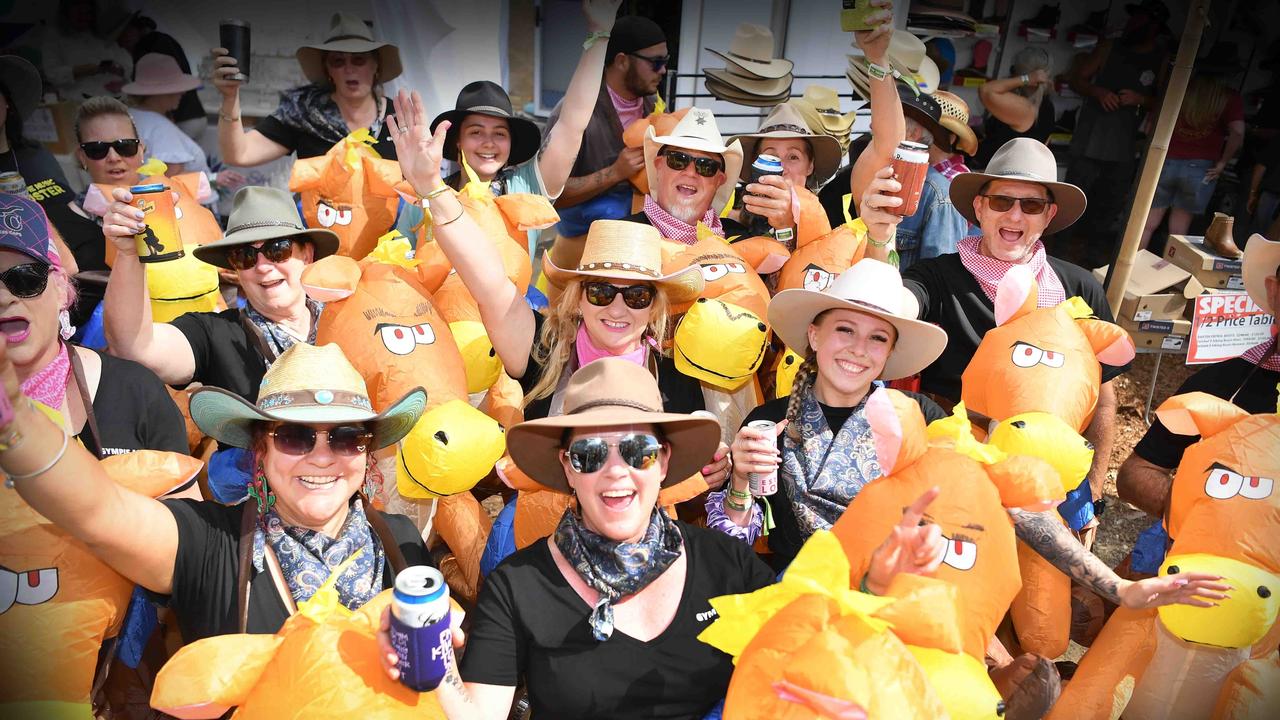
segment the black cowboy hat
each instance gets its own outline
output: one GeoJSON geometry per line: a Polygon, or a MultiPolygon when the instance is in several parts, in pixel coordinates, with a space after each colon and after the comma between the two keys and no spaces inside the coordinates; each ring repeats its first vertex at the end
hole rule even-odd
{"type": "Polygon", "coordinates": [[[541,132],[533,122],[515,115],[508,94],[498,85],[489,81],[477,81],[464,86],[459,93],[455,109],[441,113],[430,123],[433,133],[441,122],[448,120],[452,124],[447,134],[443,152],[444,157],[458,163],[458,132],[462,121],[468,114],[479,114],[507,120],[511,134],[511,149],[507,165],[517,165],[533,157],[541,145],[541,132]]]}
{"type": "Polygon", "coordinates": [[[940,103],[929,94],[921,92],[915,92],[903,82],[897,81],[896,85],[903,108],[904,114],[917,121],[929,131],[934,137],[934,144],[946,152],[951,152],[952,146],[951,142],[952,132],[941,125],[942,110],[940,103]]]}

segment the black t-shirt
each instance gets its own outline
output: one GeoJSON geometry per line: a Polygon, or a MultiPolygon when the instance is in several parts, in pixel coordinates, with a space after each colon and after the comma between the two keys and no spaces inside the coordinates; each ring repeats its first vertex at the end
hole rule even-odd
{"type": "MultiPolygon", "coordinates": [[[[325,155],[336,143],[317,136],[310,132],[289,126],[271,115],[260,120],[252,129],[259,131],[263,136],[285,147],[296,154],[297,159],[303,159],[325,155]]],[[[396,151],[390,135],[390,131],[385,121],[385,115],[393,113],[392,104],[388,98],[384,113],[382,126],[373,148],[383,159],[396,160],[396,151]]]]}
{"type": "Polygon", "coordinates": [[[0,154],[0,172],[17,171],[25,181],[28,194],[45,208],[47,214],[50,205],[64,205],[73,199],[75,194],[56,159],[43,145],[33,144],[15,148],[0,154]]]}
{"type": "MultiPolygon", "coordinates": [[[[163,501],[174,516],[178,529],[178,548],[173,571],[173,588],[167,604],[175,611],[183,641],[188,644],[206,637],[236,633],[238,629],[239,553],[241,517],[248,505],[225,506],[215,502],[179,499],[163,501]]],[[[288,612],[275,586],[270,572],[256,573],[251,582],[247,633],[276,633],[288,617],[288,612]]],[[[411,521],[403,515],[383,514],[408,566],[433,564],[418,531],[411,521]]],[[[383,589],[392,587],[395,574],[388,561],[384,568],[383,589]]]]}
{"type": "MultiPolygon", "coordinates": [[[[768,499],[775,526],[766,537],[771,553],[767,560],[773,569],[780,572],[788,566],[802,547],[807,538],[801,530],[797,519],[784,491],[779,491],[768,499]]],[[[790,399],[789,395],[765,403],[755,408],[743,421],[743,426],[758,420],[768,420],[779,424],[786,416],[786,412],[790,399]]],[[[905,391],[903,392],[918,403],[927,423],[946,417],[946,412],[933,400],[921,394],[905,391]]],[[[829,428],[841,428],[853,413],[855,407],[837,407],[819,403],[829,428]]],[[[780,434],[777,445],[781,452],[783,439],[780,434]]]]}
{"type": "Polygon", "coordinates": [[[973,160],[971,167],[977,171],[985,168],[996,151],[1009,140],[1020,137],[1029,137],[1041,142],[1045,142],[1054,129],[1056,120],[1054,107],[1051,98],[1045,97],[1041,101],[1037,117],[1032,126],[1024,132],[1019,132],[989,113],[984,119],[983,124],[985,135],[973,160]]]}
{"type": "Polygon", "coordinates": [[[555,563],[547,540],[540,541],[506,558],[487,578],[478,600],[460,668],[464,681],[513,687],[523,678],[528,687],[533,717],[576,718],[662,718],[699,720],[725,696],[733,669],[731,657],[696,638],[717,616],[707,600],[720,595],[746,593],[774,583],[774,573],[743,543],[724,534],[676,521],[682,535],[687,562],[686,580],[677,612],[670,625],[654,639],[644,643],[617,630],[604,642],[595,641],[587,621],[592,610],[570,586],[555,563]]]}
{"type": "Polygon", "coordinates": [[[267,363],[241,323],[240,309],[233,308],[216,313],[206,312],[185,313],[170,323],[183,333],[191,347],[195,362],[192,381],[230,391],[252,403],[256,402],[259,388],[267,367],[267,363]]]}
{"type": "MultiPolygon", "coordinates": [[[[674,359],[663,354],[656,363],[658,385],[662,396],[665,413],[688,413],[705,409],[701,386],[698,380],[682,373],[676,369],[674,359]]],[[[524,393],[528,394],[538,382],[544,367],[534,359],[532,348],[524,375],[518,379],[524,393]]],[[[527,421],[548,417],[553,396],[549,395],[532,402],[526,407],[524,416],[527,421]]],[[[542,314],[535,312],[534,346],[538,344],[545,318],[542,314]]]]}
{"type": "MultiPolygon", "coordinates": [[[[191,69],[183,49],[176,39],[164,33],[153,31],[141,37],[132,52],[135,80],[137,63],[145,54],[160,53],[174,58],[183,73],[192,74],[191,69]]],[[[175,123],[207,116],[195,90],[191,90],[183,93],[177,109],[172,113],[171,118],[175,123]]]]}
{"type": "MultiPolygon", "coordinates": [[[[153,372],[138,363],[98,352],[102,364],[100,379],[92,402],[97,426],[101,435],[101,455],[116,455],[144,449],[189,453],[185,420],[161,381],[153,372]]],[[[87,422],[80,435],[83,443],[91,449],[95,446],[87,422]]]]}
{"type": "MultiPolygon", "coordinates": [[[[921,373],[921,390],[956,401],[960,400],[961,376],[986,332],[996,326],[993,304],[979,285],[977,280],[964,266],[957,252],[916,262],[902,273],[904,285],[917,297],[921,310],[921,319],[939,325],[947,332],[948,342],[941,356],[921,373]]],[[[1061,281],[1067,297],[1080,296],[1085,300],[1098,318],[1112,323],[1113,318],[1102,286],[1087,270],[1049,255],[1048,263],[1061,281]]],[[[1115,367],[1102,365],[1102,378],[1104,382],[1126,372],[1129,366],[1115,367]]]]}
{"type": "MultiPolygon", "coordinates": [[[[1277,406],[1277,384],[1280,380],[1280,372],[1259,367],[1240,357],[1206,366],[1193,374],[1178,388],[1176,395],[1198,391],[1229,400],[1233,394],[1236,405],[1252,414],[1273,413],[1277,406]]],[[[1178,435],[1168,430],[1158,418],[1154,418],[1147,432],[1134,448],[1134,454],[1157,466],[1173,469],[1179,465],[1186,448],[1200,440],[1199,436],[1178,435]]]]}

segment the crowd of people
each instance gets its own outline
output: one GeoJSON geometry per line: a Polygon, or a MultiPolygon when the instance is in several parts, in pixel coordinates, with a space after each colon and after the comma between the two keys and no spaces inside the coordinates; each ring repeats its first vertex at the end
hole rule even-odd
{"type": "MultiPolygon", "coordinates": [[[[386,460],[439,401],[420,386],[387,404],[374,401],[384,377],[363,376],[338,344],[316,344],[330,302],[347,296],[307,275],[353,262],[394,264],[428,299],[446,282],[461,282],[503,375],[517,388],[516,421],[504,429],[510,467],[532,483],[498,490],[508,508],[533,501],[530,488],[563,498],[538,537],[501,551],[474,598],[460,591],[445,679],[434,694],[447,718],[506,718],[517,705],[540,717],[714,717],[735,677],[734,657],[698,638],[718,614],[713,599],[774,586],[813,538],[829,533],[866,488],[886,479],[909,426],[885,426],[886,406],[930,423],[963,413],[968,371],[986,336],[1016,313],[1008,293],[1031,286],[1023,311],[1070,306],[1094,323],[1113,320],[1103,287],[1089,270],[1049,252],[1045,239],[1057,233],[1103,237],[1104,214],[1128,196],[1125,151],[1106,145],[1135,134],[1138,114],[1114,109],[1153,106],[1163,65],[1160,2],[1133,5],[1125,42],[1106,45],[1071,71],[1085,101],[1065,183],[1046,140],[1054,122],[1052,60],[1033,46],[1014,57],[1012,76],[983,85],[984,137],[973,133],[966,102],[896,69],[920,42],[892,25],[892,0],[878,0],[854,43],[865,57],[872,132],[846,149],[808,96],[772,107],[756,132],[725,138],[705,107],[662,113],[655,94],[671,58],[661,26],[641,16],[616,17],[621,0],[582,0],[588,35],[568,88],[545,131],[516,111],[505,88],[485,80],[465,85],[452,108],[430,113],[417,92],[382,90],[403,71],[398,50],[349,13],[335,14],[325,41],[296,52],[308,84],[284,93],[275,113],[246,129],[236,60],[223,47],[212,50],[219,155],[236,166],[323,156],[359,131],[365,148],[398,167],[400,207],[383,231],[408,242],[396,257],[386,241],[368,258],[344,258],[334,222],[309,227],[292,194],[272,187],[243,186],[220,224],[208,192],[208,158],[190,135],[203,114],[185,112],[198,84],[176,45],[144,17],[95,18],[93,2],[61,2],[58,49],[42,72],[19,57],[0,57],[1,171],[10,157],[27,191],[0,195],[0,470],[9,493],[140,589],[133,602],[163,608],[183,645],[235,633],[272,634],[329,591],[350,611],[375,601],[403,569],[474,551],[447,546],[426,526],[387,509],[386,460]],[[217,269],[223,291],[216,308],[157,317],[155,281],[165,265],[140,258],[137,238],[149,229],[134,186],[154,181],[175,197],[189,226],[217,229],[186,246],[195,259],[217,269]],[[216,444],[207,472],[155,498],[118,484],[101,460],[138,451],[191,452],[216,444]],[[46,83],[78,101],[75,156],[92,185],[76,194],[49,153],[22,133],[46,83]],[[716,373],[719,359],[687,354],[689,318],[713,305],[727,317],[716,333],[743,319],[766,338],[743,379],[716,373]],[[906,216],[893,154],[904,140],[931,148],[917,212],[906,216]],[[478,208],[554,202],[560,220],[554,244],[542,247],[538,228],[498,222],[478,208]],[[785,265],[822,245],[835,248],[789,284],[785,265]],[[129,83],[124,62],[87,62],[91,52],[133,53],[129,83]],[[780,174],[752,174],[762,155],[780,160],[780,174]],[[527,263],[514,270],[505,259],[513,242],[527,263]],[[233,486],[231,504],[211,488],[233,486]],[[697,484],[673,503],[667,492],[697,484]],[[98,343],[80,326],[100,324],[98,343]]],[[[1095,346],[1096,403],[1078,430],[1094,453],[1078,498],[1089,510],[1078,527],[1056,508],[1064,494],[1005,501],[1002,511],[1025,549],[1107,604],[1137,612],[1170,605],[1210,609],[1249,589],[1198,568],[1121,576],[1091,552],[1115,441],[1116,380],[1134,357],[1095,346]]],[[[1146,237],[1168,210],[1170,231],[1185,232],[1243,142],[1240,99],[1208,73],[1192,82],[1146,237]]],[[[905,576],[932,576],[965,543],[929,512],[951,480],[940,473],[871,545],[847,591],[899,598],[905,576]]],[[[987,663],[1012,717],[1043,717],[1061,691],[1054,658],[1035,657],[1006,628],[988,638],[987,663]]],[[[1119,470],[1119,496],[1158,518],[1167,518],[1174,472],[1194,438],[1157,421],[1119,470]]],[[[1238,358],[1201,370],[1178,392],[1205,391],[1261,416],[1276,412],[1280,362],[1274,336],[1238,358]]],[[[1280,306],[1280,244],[1256,234],[1243,249],[1245,290],[1269,314],[1280,306]]],[[[405,355],[386,338],[435,344],[451,331],[428,301],[414,327],[369,323],[390,352],[405,355]]],[[[90,680],[69,701],[94,704],[102,717],[129,716],[98,692],[119,659],[105,649],[90,680]]],[[[399,677],[384,613],[376,653],[386,675],[399,677]]],[[[1014,348],[1050,367],[1063,358],[1026,336],[1014,348]]],[[[1277,206],[1261,170],[1253,176],[1258,208],[1277,206]]],[[[729,356],[743,342],[727,333],[700,340],[729,356]]],[[[1004,419],[969,412],[979,439],[1004,419]]],[[[830,698],[791,694],[817,714],[830,698]]]]}

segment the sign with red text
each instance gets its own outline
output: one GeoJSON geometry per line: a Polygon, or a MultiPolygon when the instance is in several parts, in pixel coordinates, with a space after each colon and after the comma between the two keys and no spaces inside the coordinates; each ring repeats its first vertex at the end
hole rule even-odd
{"type": "Polygon", "coordinates": [[[1244,292],[1216,292],[1199,296],[1194,299],[1194,314],[1189,341],[1187,364],[1202,364],[1218,362],[1240,356],[1249,349],[1269,339],[1275,318],[1260,307],[1244,292]]]}

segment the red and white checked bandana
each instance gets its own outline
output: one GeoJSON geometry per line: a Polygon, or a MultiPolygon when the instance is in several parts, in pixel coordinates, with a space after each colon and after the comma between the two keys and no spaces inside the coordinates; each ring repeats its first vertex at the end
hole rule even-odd
{"type": "Polygon", "coordinates": [[[1280,372],[1280,351],[1272,352],[1268,355],[1268,351],[1272,349],[1278,339],[1273,337],[1248,350],[1241,355],[1243,359],[1263,369],[1280,372]]]}
{"type": "MultiPolygon", "coordinates": [[[[692,246],[698,242],[696,226],[685,223],[661,208],[651,195],[646,195],[644,200],[643,211],[664,238],[692,246]]],[[[709,209],[700,222],[705,225],[716,235],[723,237],[724,232],[720,218],[713,209],[709,209]]]]}
{"type": "MultiPolygon", "coordinates": [[[[1005,274],[1014,264],[981,254],[978,247],[982,236],[973,235],[963,238],[956,246],[963,265],[975,278],[989,299],[994,303],[998,284],[1005,274]]],[[[1059,278],[1049,265],[1045,248],[1041,241],[1037,240],[1031,258],[1025,263],[1033,271],[1039,293],[1037,306],[1041,308],[1055,306],[1065,300],[1065,291],[1059,278]]]]}

